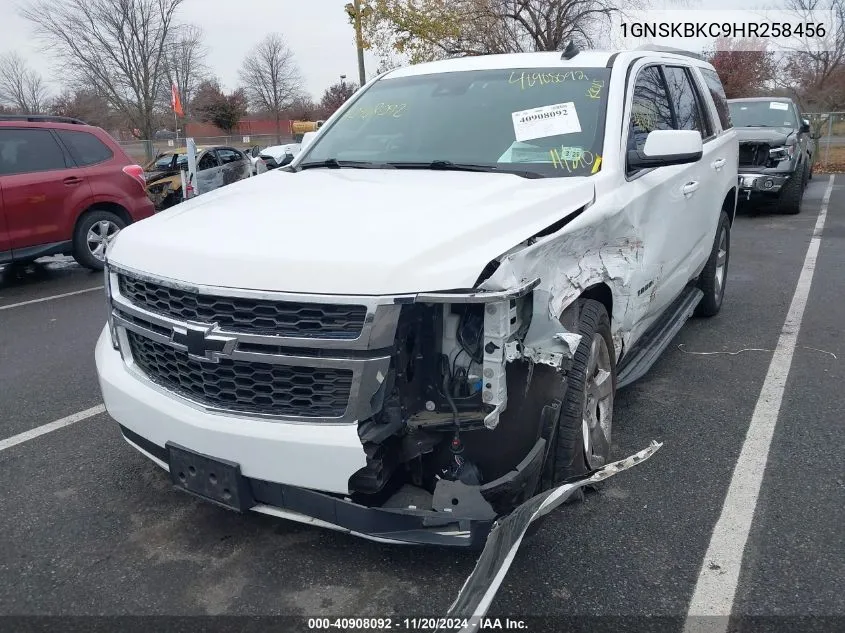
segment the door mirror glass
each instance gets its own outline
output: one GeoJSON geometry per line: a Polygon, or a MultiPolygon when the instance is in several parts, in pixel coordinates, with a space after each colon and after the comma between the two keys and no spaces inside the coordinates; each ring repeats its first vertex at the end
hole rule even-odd
{"type": "Polygon", "coordinates": [[[641,169],[692,163],[701,159],[703,152],[703,145],[700,133],[694,130],[657,130],[649,133],[641,150],[629,150],[627,156],[629,169],[641,169]]]}

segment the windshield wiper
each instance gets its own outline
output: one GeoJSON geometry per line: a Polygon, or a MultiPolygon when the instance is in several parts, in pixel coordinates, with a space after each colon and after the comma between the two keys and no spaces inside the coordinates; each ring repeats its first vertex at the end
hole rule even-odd
{"type": "Polygon", "coordinates": [[[498,166],[492,165],[483,165],[456,163],[446,160],[435,160],[430,162],[391,162],[389,164],[397,168],[404,169],[424,169],[450,171],[481,172],[491,172],[506,173],[528,178],[545,178],[542,174],[535,172],[520,170],[516,170],[508,168],[504,169],[498,166]]]}
{"type": "Polygon", "coordinates": [[[365,161],[349,161],[347,160],[339,161],[335,158],[329,158],[324,160],[303,163],[297,166],[297,171],[304,169],[315,168],[329,168],[333,169],[346,168],[373,169],[393,168],[393,165],[385,163],[380,163],[365,161]]]}

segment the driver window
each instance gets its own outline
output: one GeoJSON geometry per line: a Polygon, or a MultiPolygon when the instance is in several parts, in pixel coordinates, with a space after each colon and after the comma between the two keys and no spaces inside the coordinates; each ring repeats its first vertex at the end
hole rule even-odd
{"type": "Polygon", "coordinates": [[[641,70],[637,77],[634,87],[628,138],[627,150],[642,150],[649,132],[657,130],[668,130],[673,129],[673,123],[672,112],[665,82],[658,66],[651,66],[641,70]]]}
{"type": "Polygon", "coordinates": [[[212,152],[206,152],[200,159],[198,166],[198,171],[202,171],[219,166],[217,160],[212,152]]]}

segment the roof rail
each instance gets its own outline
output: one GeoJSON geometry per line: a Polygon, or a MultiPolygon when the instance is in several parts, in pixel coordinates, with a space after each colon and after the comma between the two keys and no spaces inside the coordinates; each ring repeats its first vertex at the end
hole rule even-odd
{"type": "Polygon", "coordinates": [[[662,52],[681,55],[704,61],[704,57],[700,54],[691,51],[665,46],[653,44],[645,44],[636,48],[637,51],[643,51],[662,52]]]}
{"type": "Polygon", "coordinates": [[[15,121],[38,122],[60,123],[64,123],[84,125],[89,125],[85,122],[76,118],[50,115],[10,115],[0,114],[0,121],[15,121]]]}

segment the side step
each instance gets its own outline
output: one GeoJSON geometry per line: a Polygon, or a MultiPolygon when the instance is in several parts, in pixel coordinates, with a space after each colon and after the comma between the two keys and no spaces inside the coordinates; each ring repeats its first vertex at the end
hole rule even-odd
{"type": "Polygon", "coordinates": [[[660,356],[693,313],[696,307],[704,295],[700,289],[690,286],[670,306],[653,326],[644,335],[632,350],[624,356],[617,370],[617,389],[627,386],[645,375],[660,356]]]}

